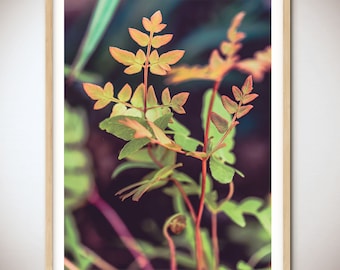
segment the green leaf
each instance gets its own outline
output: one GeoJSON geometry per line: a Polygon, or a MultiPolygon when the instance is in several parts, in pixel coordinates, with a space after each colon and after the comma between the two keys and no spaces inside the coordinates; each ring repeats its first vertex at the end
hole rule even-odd
{"type": "MultiPolygon", "coordinates": [[[[224,148],[220,149],[214,153],[214,156],[221,159],[226,162],[230,164],[235,164],[235,157],[232,152],[234,145],[234,137],[236,132],[234,128],[223,142],[226,146],[224,148]]],[[[232,119],[231,115],[225,110],[222,104],[220,95],[218,93],[215,98],[212,111],[217,113],[226,120],[230,123],[232,119]]],[[[212,89],[206,91],[203,97],[202,111],[201,116],[203,129],[205,130],[207,118],[209,104],[212,96],[212,89]]],[[[215,147],[223,135],[217,129],[214,125],[210,125],[209,134],[210,141],[211,143],[211,147],[215,147]]]]}
{"type": "Polygon", "coordinates": [[[177,133],[185,135],[190,135],[190,130],[188,129],[182,124],[174,118],[173,118],[171,123],[169,123],[169,128],[176,132],[177,133]]]}
{"type": "Polygon", "coordinates": [[[262,199],[254,197],[249,197],[240,202],[239,207],[244,213],[256,215],[257,214],[259,209],[263,206],[264,203],[262,199]]]}
{"type": "Polygon", "coordinates": [[[81,43],[82,45],[77,53],[76,57],[73,63],[71,73],[73,77],[77,77],[84,67],[96,48],[106,30],[108,25],[114,14],[119,4],[120,0],[99,0],[96,6],[91,18],[87,29],[83,39],[81,43]]]}
{"type": "Polygon", "coordinates": [[[235,202],[231,201],[224,201],[219,207],[219,211],[221,211],[225,213],[231,220],[241,227],[245,227],[246,223],[245,219],[243,215],[242,210],[239,209],[237,204],[235,202]]]}
{"type": "Polygon", "coordinates": [[[209,234],[208,230],[204,228],[205,229],[201,229],[201,234],[203,249],[207,259],[208,269],[213,269],[213,265],[214,259],[213,251],[210,234],[209,234]]]}
{"type": "Polygon", "coordinates": [[[169,122],[173,115],[172,113],[168,113],[164,115],[154,121],[154,122],[160,129],[165,130],[167,127],[169,122]]]}
{"type": "Polygon", "coordinates": [[[224,162],[212,156],[210,159],[209,164],[210,170],[212,175],[214,179],[223,184],[226,184],[232,182],[235,172],[235,170],[231,167],[225,164],[224,163],[224,162]]]}
{"type": "Polygon", "coordinates": [[[197,147],[201,144],[202,144],[201,142],[193,138],[180,134],[175,134],[174,137],[175,142],[182,147],[182,149],[186,150],[187,151],[196,151],[197,147]]]}
{"type": "Polygon", "coordinates": [[[138,108],[143,108],[144,104],[144,85],[142,84],[140,84],[136,89],[131,99],[131,104],[138,108]]]}
{"type": "Polygon", "coordinates": [[[124,146],[120,152],[118,158],[120,160],[134,153],[140,149],[144,146],[149,142],[149,139],[147,138],[142,138],[138,139],[134,139],[130,141],[126,144],[124,146]]]}
{"type": "Polygon", "coordinates": [[[125,162],[116,167],[111,177],[114,178],[115,178],[120,174],[127,170],[132,169],[146,168],[147,169],[153,169],[157,168],[157,165],[153,163],[143,162],[136,162],[128,161],[126,162],[125,162]]]}
{"type": "Polygon", "coordinates": [[[162,100],[163,105],[169,105],[171,101],[171,98],[169,88],[165,88],[162,92],[161,100],[162,100]]]}
{"type": "Polygon", "coordinates": [[[65,147],[64,154],[64,163],[65,169],[80,169],[89,166],[89,162],[87,158],[87,156],[84,151],[77,149],[70,149],[65,147]]]}
{"type": "Polygon", "coordinates": [[[152,107],[158,105],[157,97],[156,96],[153,86],[151,86],[153,85],[149,86],[147,93],[147,107],[152,107]]]}
{"type": "Polygon", "coordinates": [[[237,264],[237,270],[253,270],[253,267],[252,267],[248,264],[245,262],[241,260],[241,262],[240,260],[237,264]]]}
{"type": "Polygon", "coordinates": [[[117,116],[105,119],[99,125],[100,129],[104,130],[109,133],[117,137],[127,141],[134,139],[135,130],[121,123],[120,121],[127,119],[133,120],[138,122],[140,124],[147,128],[148,128],[148,126],[145,120],[141,118],[129,116],[123,115],[125,116],[117,116]]]}

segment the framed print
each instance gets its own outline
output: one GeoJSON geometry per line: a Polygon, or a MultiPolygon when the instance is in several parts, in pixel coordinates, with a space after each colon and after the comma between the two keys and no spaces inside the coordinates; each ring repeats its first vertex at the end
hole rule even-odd
{"type": "Polygon", "coordinates": [[[46,269],[199,269],[232,269],[239,270],[290,269],[290,1],[273,1],[169,0],[165,1],[147,0],[106,0],[90,1],[66,0],[62,3],[48,0],[46,7],[46,58],[47,74],[46,125],[47,157],[46,208],[46,269]]]}

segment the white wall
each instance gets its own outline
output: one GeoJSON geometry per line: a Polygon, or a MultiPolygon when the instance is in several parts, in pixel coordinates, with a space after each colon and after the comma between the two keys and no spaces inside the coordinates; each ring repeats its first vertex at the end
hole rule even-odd
{"type": "MultiPolygon", "coordinates": [[[[293,269],[302,270],[339,269],[337,257],[340,249],[340,167],[339,163],[340,143],[340,128],[338,118],[340,114],[340,90],[338,81],[340,77],[340,48],[339,31],[340,19],[338,15],[340,4],[339,0],[300,0],[292,2],[293,14],[293,86],[292,91],[293,113],[293,165],[293,201],[292,231],[293,235],[293,269]]],[[[0,72],[0,117],[1,121],[0,148],[0,269],[14,269],[37,270],[44,269],[44,121],[44,0],[25,0],[19,1],[1,0],[0,5],[0,72]]]]}
{"type": "Polygon", "coordinates": [[[0,269],[22,269],[33,270],[44,269],[44,170],[45,166],[44,159],[44,141],[45,137],[44,124],[44,28],[44,0],[24,0],[20,1],[0,0],[0,7],[0,133],[0,269]]]}

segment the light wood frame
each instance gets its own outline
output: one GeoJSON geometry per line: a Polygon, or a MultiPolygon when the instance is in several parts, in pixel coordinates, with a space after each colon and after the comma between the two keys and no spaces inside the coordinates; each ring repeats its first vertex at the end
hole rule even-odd
{"type": "MultiPolygon", "coordinates": [[[[283,199],[283,270],[291,270],[291,157],[291,92],[291,6],[290,0],[283,0],[283,92],[284,97],[283,104],[283,199]]],[[[45,103],[46,109],[46,118],[45,122],[46,128],[46,146],[45,155],[46,159],[45,206],[45,270],[53,270],[53,0],[45,0],[45,16],[46,26],[45,35],[46,48],[45,55],[46,75],[45,79],[46,93],[45,103]]]]}

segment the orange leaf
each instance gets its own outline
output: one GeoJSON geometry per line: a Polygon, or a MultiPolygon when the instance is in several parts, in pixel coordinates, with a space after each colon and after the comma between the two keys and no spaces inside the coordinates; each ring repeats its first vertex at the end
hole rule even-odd
{"type": "Polygon", "coordinates": [[[244,33],[237,32],[237,29],[241,23],[245,15],[245,13],[243,12],[239,12],[233,19],[231,25],[228,30],[227,35],[228,39],[233,43],[235,43],[239,41],[245,37],[244,33]]]}
{"type": "Polygon", "coordinates": [[[142,108],[144,105],[144,85],[141,83],[137,88],[134,93],[131,99],[131,104],[138,108],[142,108]]]}
{"type": "Polygon", "coordinates": [[[153,37],[152,41],[151,42],[152,47],[157,48],[158,48],[168,43],[172,40],[173,36],[172,34],[168,34],[164,35],[161,35],[153,37]]]}
{"type": "Polygon", "coordinates": [[[113,58],[118,62],[122,64],[127,66],[132,65],[135,63],[135,56],[132,52],[120,49],[116,47],[110,47],[110,53],[113,58]]]}
{"type": "Polygon", "coordinates": [[[184,50],[172,50],[174,51],[170,51],[161,55],[159,60],[161,63],[165,63],[171,65],[172,65],[178,62],[183,56],[185,52],[184,50]]]}
{"type": "Polygon", "coordinates": [[[232,100],[227,96],[224,95],[221,97],[222,103],[224,107],[230,114],[234,114],[237,110],[238,108],[238,104],[234,101],[232,100]]]}
{"type": "Polygon", "coordinates": [[[240,101],[241,100],[243,95],[240,89],[236,86],[232,86],[232,91],[236,101],[240,101]]]}
{"type": "Polygon", "coordinates": [[[246,79],[241,89],[243,90],[241,91],[245,94],[249,94],[253,89],[253,82],[252,77],[250,74],[246,79]]]}
{"type": "Polygon", "coordinates": [[[186,112],[182,106],[176,105],[172,105],[171,107],[176,113],[181,114],[185,114],[186,112]]]}
{"type": "Polygon", "coordinates": [[[162,21],[162,15],[160,11],[159,10],[157,11],[152,15],[150,19],[153,25],[157,25],[161,23],[162,21]]]}
{"type": "Polygon", "coordinates": [[[248,105],[244,106],[241,106],[239,110],[238,110],[236,114],[237,118],[238,119],[246,115],[253,107],[252,105],[248,105]]]}
{"type": "Polygon", "coordinates": [[[254,94],[249,94],[243,97],[242,102],[244,104],[246,104],[254,100],[258,97],[258,94],[252,93],[254,94]]]}
{"type": "Polygon", "coordinates": [[[129,28],[129,33],[132,39],[139,45],[143,47],[147,46],[149,42],[150,39],[148,35],[138,30],[133,28],[129,28]]]}
{"type": "Polygon", "coordinates": [[[218,114],[214,112],[212,112],[211,115],[211,120],[212,122],[220,133],[225,133],[227,131],[228,127],[228,121],[224,118],[222,117],[218,114]]]}
{"type": "Polygon", "coordinates": [[[83,86],[85,91],[90,98],[97,101],[94,105],[94,110],[98,110],[103,108],[109,104],[112,100],[111,100],[113,96],[113,87],[112,83],[109,82],[105,84],[104,89],[97,85],[89,83],[84,83],[83,86]]]}
{"type": "Polygon", "coordinates": [[[162,98],[161,96],[162,102],[165,105],[169,105],[171,101],[170,93],[169,88],[165,88],[162,93],[162,98]]]}
{"type": "Polygon", "coordinates": [[[150,107],[157,105],[158,105],[158,103],[157,98],[153,87],[152,85],[148,88],[147,97],[147,106],[150,107]]]}
{"type": "Polygon", "coordinates": [[[176,105],[183,106],[186,102],[188,98],[189,94],[189,92],[182,92],[178,94],[177,94],[171,99],[171,103],[172,105],[176,105]]]}
{"type": "Polygon", "coordinates": [[[150,33],[152,30],[152,24],[150,20],[148,18],[144,17],[142,19],[143,28],[144,26],[145,30],[149,31],[150,33]]]}
{"type": "Polygon", "coordinates": [[[128,101],[131,97],[132,93],[132,91],[131,87],[127,82],[118,94],[118,99],[124,102],[128,101]]]}
{"type": "Polygon", "coordinates": [[[216,49],[211,53],[211,55],[209,61],[209,66],[211,69],[211,70],[215,71],[215,70],[220,68],[224,63],[224,61],[221,57],[216,49]]]}

